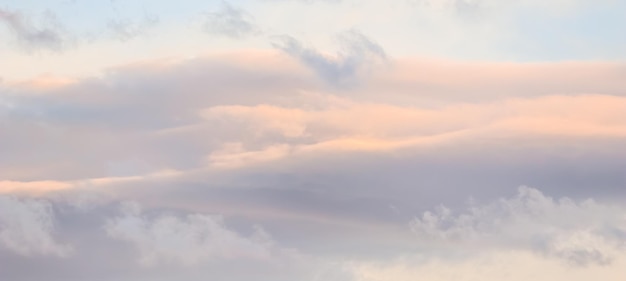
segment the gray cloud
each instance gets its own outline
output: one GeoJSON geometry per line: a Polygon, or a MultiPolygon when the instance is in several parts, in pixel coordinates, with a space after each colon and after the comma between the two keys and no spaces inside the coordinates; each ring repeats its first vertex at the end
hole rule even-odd
{"type": "Polygon", "coordinates": [[[349,85],[355,82],[356,76],[361,72],[381,61],[385,61],[387,57],[382,47],[359,32],[355,30],[351,30],[340,34],[337,39],[343,48],[335,57],[330,57],[314,49],[306,47],[300,42],[291,36],[280,36],[272,43],[274,47],[281,50],[297,59],[317,73],[322,79],[335,86],[342,86],[349,85]]]}
{"type": "Polygon", "coordinates": [[[227,228],[219,216],[209,216],[201,214],[190,214],[182,218],[170,215],[162,215],[152,219],[146,219],[136,203],[126,203],[123,216],[108,220],[105,229],[110,237],[131,243],[138,249],[141,255],[140,261],[143,265],[151,266],[161,262],[181,263],[185,265],[191,265],[214,260],[231,260],[248,259],[264,261],[270,263],[274,260],[283,257],[287,252],[281,253],[282,249],[275,249],[274,243],[266,232],[259,228],[249,237],[245,237],[234,231],[227,228]]]}
{"type": "MultiPolygon", "coordinates": [[[[217,277],[227,280],[249,280],[254,277],[258,280],[308,280],[320,270],[328,267],[328,263],[316,258],[300,254],[295,250],[285,248],[255,224],[232,223],[230,218],[215,215],[162,208],[146,208],[140,211],[127,202],[120,215],[118,200],[88,209],[77,208],[65,200],[47,199],[21,201],[38,202],[55,211],[55,236],[72,244],[72,254],[60,259],[54,254],[40,254],[24,255],[15,251],[5,251],[0,246],[0,270],[2,277],[12,280],[103,280],[168,280],[177,279],[205,281],[207,277],[217,277]]],[[[4,215],[14,215],[9,220],[24,225],[31,222],[22,216],[17,216],[18,208],[8,213],[4,201],[0,201],[0,234],[4,229],[4,215]]],[[[31,227],[23,227],[21,235],[33,238],[38,233],[31,227]]]]}
{"type": "Polygon", "coordinates": [[[239,8],[233,6],[227,2],[223,1],[220,6],[219,10],[206,13],[205,21],[203,25],[204,31],[212,35],[223,36],[233,38],[242,38],[256,33],[259,31],[258,27],[254,24],[251,16],[245,11],[239,8]]]}
{"type": "Polygon", "coordinates": [[[467,243],[474,246],[479,245],[484,248],[496,247],[528,249],[567,261],[575,266],[585,266],[591,264],[604,265],[610,263],[616,254],[626,247],[626,241],[615,235],[607,235],[605,229],[626,233],[626,225],[624,219],[626,212],[620,208],[602,205],[591,200],[576,202],[566,197],[556,200],[533,188],[521,187],[515,198],[505,198],[483,205],[471,205],[466,212],[455,215],[451,209],[441,206],[434,212],[425,212],[422,217],[414,220],[411,224],[412,230],[424,241],[451,241],[467,243]]]}
{"type": "MultiPolygon", "coordinates": [[[[521,189],[519,195],[482,204],[474,202],[469,209],[454,216],[455,210],[434,212],[415,221],[413,229],[420,239],[405,240],[398,236],[389,236],[380,226],[337,233],[337,228],[350,229],[347,225],[320,224],[300,219],[263,222],[263,226],[272,236],[250,224],[252,217],[212,215],[206,212],[164,207],[143,196],[141,200],[153,206],[140,209],[133,203],[125,203],[120,214],[118,200],[90,209],[78,209],[60,201],[34,200],[56,210],[55,221],[58,227],[56,235],[74,246],[75,251],[64,259],[29,256],[14,256],[10,253],[0,251],[0,269],[4,277],[14,280],[30,280],[44,278],[48,280],[82,280],[94,276],[93,280],[170,280],[174,278],[189,280],[200,280],[216,276],[229,280],[250,280],[253,276],[260,280],[367,280],[359,268],[371,262],[394,262],[399,267],[421,268],[426,275],[433,270],[428,264],[439,264],[438,270],[456,270],[455,264],[463,261],[489,264],[510,274],[520,271],[498,266],[496,258],[486,259],[480,257],[488,253],[513,258],[517,256],[505,256],[512,251],[531,251],[540,258],[566,261],[581,271],[592,268],[610,271],[614,263],[622,262],[625,232],[623,209],[594,201],[576,201],[565,198],[555,200],[534,189],[521,189]],[[303,240],[295,244],[307,245],[297,251],[287,249],[284,245],[294,245],[294,235],[303,240]],[[391,247],[391,241],[400,245],[391,247]]],[[[213,202],[202,200],[202,206],[212,206],[213,202]]],[[[174,197],[166,201],[171,204],[177,202],[174,197]]],[[[197,204],[187,201],[187,207],[197,204]]]]}
{"type": "Polygon", "coordinates": [[[19,44],[28,51],[45,49],[55,51],[61,51],[67,46],[68,39],[55,15],[50,12],[46,13],[41,24],[37,25],[33,24],[29,18],[18,12],[0,9],[0,22],[4,24],[15,36],[19,44]]]}
{"type": "MultiPolygon", "coordinates": [[[[4,177],[25,177],[30,180],[46,178],[73,179],[142,173],[162,169],[187,169],[198,166],[202,160],[220,141],[206,134],[212,128],[201,126],[189,132],[173,130],[168,133],[168,129],[195,125],[201,122],[200,110],[209,106],[224,103],[255,103],[291,95],[303,87],[311,87],[315,85],[297,73],[287,73],[280,69],[253,70],[241,65],[228,64],[214,58],[189,61],[154,72],[142,67],[130,67],[113,71],[104,79],[87,79],[63,89],[54,95],[25,94],[21,91],[5,90],[2,102],[8,106],[0,105],[2,146],[4,177]],[[182,150],[177,149],[175,154],[154,154],[150,151],[155,147],[174,145],[182,150]],[[18,169],[36,162],[43,164],[40,177],[31,171],[23,174],[18,169]],[[76,161],[82,162],[83,155],[87,155],[94,160],[92,164],[75,166],[76,161]],[[205,140],[198,142],[192,140],[180,142],[185,134],[195,135],[205,140]],[[18,152],[20,144],[35,148],[31,153],[18,152]],[[74,144],[80,135],[84,142],[79,148],[74,144]],[[132,146],[139,148],[130,154],[124,151],[132,146]],[[46,161],[54,161],[58,164],[53,167],[45,164],[46,161]],[[144,158],[149,154],[155,155],[152,159],[144,158]]],[[[221,128],[227,131],[229,124],[222,124],[221,128]]]]}
{"type": "MultiPolygon", "coordinates": [[[[524,117],[526,109],[535,110],[544,105],[540,103],[521,108],[498,104],[489,108],[474,108],[486,115],[476,120],[473,116],[454,118],[469,107],[460,107],[440,116],[428,117],[435,112],[421,110],[415,100],[425,96],[429,98],[442,94],[449,103],[467,99],[466,95],[452,95],[445,89],[422,87],[418,97],[411,97],[404,107],[382,103],[381,110],[368,99],[373,94],[391,99],[397,96],[408,97],[410,93],[351,91],[340,92],[344,99],[324,93],[325,88],[300,69],[283,68],[262,64],[255,68],[214,58],[205,58],[164,66],[138,65],[113,70],[101,78],[85,79],[64,87],[51,89],[5,88],[0,123],[0,173],[4,179],[19,181],[55,180],[76,181],[111,177],[140,176],[171,169],[190,173],[174,180],[155,184],[162,188],[164,198],[178,197],[184,200],[215,200],[229,196],[234,206],[272,207],[277,209],[378,222],[402,218],[386,207],[392,204],[405,212],[404,216],[421,211],[434,202],[457,203],[472,195],[487,198],[500,195],[509,188],[523,184],[542,187],[549,194],[558,196],[616,198],[624,192],[625,177],[620,171],[626,160],[620,146],[624,139],[618,136],[547,136],[531,133],[514,134],[502,139],[494,138],[482,126],[513,117],[524,117]],[[347,144],[345,149],[299,153],[304,148],[348,136],[373,135],[381,140],[432,135],[463,128],[475,130],[476,134],[439,146],[406,148],[388,155],[383,152],[351,150],[358,142],[347,144]],[[227,171],[206,167],[218,162],[225,164],[250,163],[227,171]],[[248,187],[229,192],[227,187],[248,187]],[[459,191],[458,186],[469,187],[459,191]]],[[[154,192],[153,183],[119,183],[121,194],[133,193],[134,187],[146,186],[144,195],[154,192]]],[[[515,95],[520,82],[513,81],[495,88],[487,83],[483,91],[496,93],[512,91],[515,95]]],[[[540,80],[525,88],[529,96],[544,94],[547,82],[540,80]]],[[[609,81],[600,80],[600,88],[587,80],[584,88],[605,91],[609,81]]],[[[593,99],[572,99],[571,102],[588,106],[593,99]]],[[[568,90],[572,85],[555,83],[549,88],[568,90]]],[[[480,86],[472,85],[470,92],[485,95],[480,86]]],[[[572,107],[556,100],[561,108],[572,107]]],[[[610,115],[619,116],[617,107],[610,115]]],[[[617,105],[616,100],[601,100],[617,105]]]]}
{"type": "Polygon", "coordinates": [[[40,255],[49,255],[63,257],[69,255],[71,248],[58,242],[53,238],[55,217],[50,204],[44,201],[29,199],[20,199],[8,196],[0,196],[0,244],[10,250],[25,256],[40,255]]]}

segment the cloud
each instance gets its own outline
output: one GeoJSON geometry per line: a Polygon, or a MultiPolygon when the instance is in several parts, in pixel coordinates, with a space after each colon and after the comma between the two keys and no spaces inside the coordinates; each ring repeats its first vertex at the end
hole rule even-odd
{"type": "Polygon", "coordinates": [[[557,199],[547,196],[537,189],[526,187],[520,187],[516,196],[496,199],[487,203],[479,203],[470,199],[467,209],[460,208],[452,210],[442,205],[432,211],[424,212],[422,216],[413,220],[411,224],[413,234],[417,236],[417,245],[408,243],[406,248],[414,247],[408,252],[398,253],[394,258],[384,259],[361,260],[357,259],[344,261],[343,268],[350,272],[352,280],[371,281],[396,280],[400,281],[417,280],[447,281],[456,280],[498,280],[517,281],[533,279],[542,281],[559,280],[571,280],[580,281],[592,279],[613,280],[625,274],[626,256],[624,252],[626,245],[626,211],[623,206],[597,202],[592,199],[576,200],[565,197],[557,199]]]}
{"type": "MultiPolygon", "coordinates": [[[[97,158],[95,151],[105,151],[107,147],[117,150],[122,143],[105,141],[110,132],[116,131],[118,137],[134,135],[145,144],[155,141],[159,142],[177,139],[185,130],[178,128],[189,125],[192,129],[202,119],[198,114],[198,110],[213,104],[249,102],[289,95],[298,88],[313,84],[302,77],[303,70],[286,59],[268,61],[267,54],[244,53],[239,55],[227,54],[223,56],[173,63],[138,64],[110,71],[106,78],[85,79],[64,85],[51,85],[38,81],[18,85],[5,91],[0,109],[3,120],[0,124],[3,146],[3,161],[8,161],[12,150],[7,147],[49,138],[66,140],[58,142],[54,141],[34,146],[45,151],[54,146],[55,153],[20,153],[13,155],[22,160],[10,161],[12,168],[6,167],[3,171],[13,170],[22,164],[31,161],[46,162],[49,158],[63,154],[66,160],[58,159],[57,165],[47,167],[40,171],[57,170],[43,179],[71,180],[89,178],[103,178],[156,172],[153,162],[142,156],[133,159],[114,159],[116,154],[109,150],[105,162],[96,161],[83,167],[61,164],[84,154],[78,150],[83,150],[97,158]],[[85,134],[83,140],[98,147],[83,146],[77,150],[73,143],[77,138],[61,132],[67,129],[72,130],[79,128],[85,134]],[[251,60],[266,66],[262,70],[250,67],[251,60]],[[157,102],[148,102],[155,94],[161,97],[157,102]],[[140,131],[150,134],[142,136],[134,134],[140,131]],[[252,91],[258,92],[253,98],[248,94],[252,91]],[[77,178],[68,174],[83,174],[77,178]],[[208,87],[215,90],[207,95],[208,87]],[[69,151],[58,146],[65,146],[69,151]]],[[[213,140],[188,146],[191,158],[181,157],[181,150],[176,150],[175,162],[186,165],[204,158],[211,149],[213,140]]],[[[184,168],[167,160],[163,163],[163,170],[184,168]]],[[[5,179],[21,181],[17,172],[5,179]]],[[[35,176],[33,168],[23,175],[35,176]]],[[[36,176],[23,181],[39,181],[36,176]]],[[[143,154],[140,149],[136,153],[143,154]]]]}
{"type": "Polygon", "coordinates": [[[371,103],[320,95],[300,95],[300,104],[305,104],[307,108],[277,106],[266,104],[251,106],[217,106],[206,109],[202,115],[209,122],[227,122],[238,125],[231,131],[238,131],[243,141],[234,147],[230,145],[214,152],[209,160],[224,166],[228,160],[233,165],[253,165],[262,159],[273,160],[314,151],[390,151],[416,147],[437,147],[483,137],[507,136],[515,138],[529,136],[547,137],[558,136],[581,137],[626,137],[626,124],[620,121],[626,118],[619,118],[626,107],[625,98],[605,96],[548,96],[539,98],[513,99],[490,103],[469,103],[434,109],[399,106],[371,103]],[[595,108],[603,108],[602,113],[589,108],[593,103],[595,108]],[[267,147],[258,149],[265,142],[267,147]]]}
{"type": "Polygon", "coordinates": [[[217,260],[255,260],[272,262],[277,252],[282,250],[276,248],[273,242],[266,232],[258,227],[248,238],[226,227],[221,217],[198,214],[191,214],[181,217],[165,214],[150,218],[143,214],[137,204],[129,203],[125,205],[122,216],[114,218],[108,220],[105,229],[110,237],[131,243],[139,250],[141,256],[139,262],[144,265],[151,266],[160,263],[179,263],[185,265],[190,265],[217,260]]]}
{"type": "Polygon", "coordinates": [[[50,12],[46,13],[40,26],[35,25],[27,18],[23,14],[3,9],[0,9],[0,22],[4,24],[15,36],[22,47],[27,51],[45,49],[55,51],[61,51],[67,44],[67,40],[62,27],[55,16],[55,15],[50,12]]]}
{"type": "Polygon", "coordinates": [[[143,19],[139,21],[123,20],[110,20],[107,25],[108,29],[112,32],[113,36],[118,39],[125,42],[126,41],[131,40],[146,33],[150,29],[154,28],[159,22],[159,18],[155,16],[149,16],[145,15],[143,19]]]}
{"type": "Polygon", "coordinates": [[[529,250],[565,261],[575,266],[584,266],[592,264],[606,265],[612,262],[626,247],[626,213],[622,208],[603,205],[590,200],[578,202],[566,197],[556,200],[533,188],[521,187],[515,197],[502,199],[483,205],[472,205],[465,211],[457,215],[443,205],[433,212],[428,211],[411,223],[411,230],[424,242],[437,241],[487,249],[492,248],[507,248],[529,250]]]}
{"type": "Polygon", "coordinates": [[[543,186],[551,195],[615,197],[622,196],[624,153],[620,148],[625,134],[623,86],[621,65],[600,63],[502,64],[396,60],[388,71],[372,73],[360,88],[328,88],[295,60],[276,51],[256,52],[242,51],[180,61],[150,61],[112,69],[103,76],[60,83],[3,84],[4,102],[0,107],[1,173],[5,191],[55,192],[56,186],[74,188],[106,178],[111,184],[93,186],[130,199],[163,195],[162,203],[177,197],[181,208],[212,208],[209,213],[241,212],[248,216],[280,217],[283,213],[318,221],[356,219],[371,222],[397,221],[434,202],[454,203],[472,194],[480,196],[502,196],[502,187],[524,184],[543,186]],[[172,169],[177,175],[165,178],[148,176],[172,169]],[[397,216],[386,207],[392,203],[404,212],[397,216]],[[209,207],[200,201],[214,202],[209,207]],[[458,185],[469,187],[460,191],[458,185]]]}
{"type": "Polygon", "coordinates": [[[64,182],[56,181],[33,181],[29,182],[11,181],[0,181],[0,194],[12,194],[24,192],[40,193],[44,193],[54,191],[62,190],[71,188],[72,184],[64,182]]]}
{"type": "Polygon", "coordinates": [[[257,151],[248,151],[243,147],[241,143],[229,143],[222,146],[222,148],[211,153],[207,159],[213,167],[230,168],[239,168],[248,165],[252,165],[264,163],[282,158],[288,155],[290,147],[287,145],[279,145],[273,146],[257,151]]]}
{"type": "Polygon", "coordinates": [[[532,64],[500,64],[397,60],[388,72],[372,74],[362,86],[350,89],[328,88],[294,60],[275,51],[231,53],[181,61],[153,61],[116,68],[101,77],[76,80],[68,84],[31,83],[37,87],[4,84],[6,106],[0,105],[0,126],[2,191],[9,193],[57,193],[61,189],[98,188],[131,200],[162,194],[161,204],[177,198],[180,207],[196,211],[283,219],[281,212],[315,222],[355,220],[378,223],[399,222],[437,201],[453,205],[471,194],[481,197],[502,195],[502,187],[524,185],[542,186],[551,194],[576,198],[590,196],[619,198],[623,194],[625,154],[620,148],[626,131],[624,98],[618,95],[623,87],[620,64],[586,63],[532,64]],[[177,175],[165,178],[149,176],[171,170],[177,175]],[[391,204],[404,211],[398,215],[386,208],[391,204]],[[571,92],[575,88],[599,94],[571,92]],[[109,180],[110,184],[96,184],[100,179],[109,180]],[[459,191],[458,185],[469,187],[459,191]]]}
{"type": "Polygon", "coordinates": [[[245,11],[229,4],[228,2],[222,1],[219,10],[207,13],[203,27],[204,31],[212,35],[223,36],[233,38],[241,38],[252,35],[258,32],[258,27],[254,24],[251,16],[245,11]]]}
{"type": "Polygon", "coordinates": [[[0,181],[0,194],[15,194],[33,196],[44,196],[51,194],[61,194],[75,190],[98,190],[105,190],[107,186],[122,183],[127,183],[156,180],[162,180],[180,175],[180,171],[169,170],[165,170],[154,173],[139,175],[97,178],[87,178],[78,180],[68,181],[0,181]]]}
{"type": "MultiPolygon", "coordinates": [[[[43,198],[0,197],[0,275],[6,280],[272,280],[357,280],[361,281],[448,280],[613,280],[626,274],[624,206],[626,117],[624,64],[595,62],[533,63],[458,62],[394,57],[391,65],[386,50],[356,30],[341,34],[338,40],[344,49],[328,55],[320,44],[310,48],[300,26],[285,32],[295,36],[275,40],[276,50],[214,53],[205,57],[147,61],[111,68],[93,77],[79,78],[45,77],[18,83],[7,81],[0,84],[0,193],[43,198]],[[508,187],[521,185],[542,186],[542,191],[526,187],[510,198],[508,187]],[[457,208],[470,195],[477,199],[466,208],[457,208]],[[120,213],[118,203],[131,200],[146,207],[126,203],[120,213]]],[[[289,17],[316,17],[318,8],[341,16],[311,27],[313,33],[329,26],[357,26],[377,40],[390,29],[382,23],[396,18],[389,10],[407,8],[397,3],[346,1],[336,6],[283,3],[286,8],[298,7],[311,13],[284,13],[289,17]],[[371,18],[347,8],[364,7],[373,11],[371,18]]],[[[216,32],[249,36],[236,21],[257,24],[236,7],[214,10],[216,23],[228,25],[234,16],[234,30],[219,27],[216,32]]],[[[121,37],[127,39],[142,33],[139,20],[120,21],[121,37]]],[[[90,51],[54,57],[80,58],[107,53],[105,43],[90,51]]],[[[262,18],[273,12],[271,6],[248,2],[262,18]]],[[[129,54],[151,55],[148,48],[134,42],[129,54]]],[[[403,32],[394,33],[408,50],[412,48],[403,32]]],[[[178,18],[185,11],[167,9],[168,19],[178,18]]],[[[464,45],[436,41],[453,49],[464,45]]],[[[195,42],[176,41],[176,49],[195,42]]],[[[198,8],[175,6],[195,14],[198,8]]],[[[411,17],[429,29],[429,22],[411,17]]],[[[432,38],[417,32],[420,41],[432,38]]]]}
{"type": "Polygon", "coordinates": [[[38,255],[64,257],[68,256],[71,252],[71,247],[57,242],[53,237],[55,216],[50,204],[45,201],[30,199],[20,199],[10,196],[0,195],[0,244],[10,250],[21,255],[28,256],[33,256],[38,255]]]}
{"type": "Polygon", "coordinates": [[[290,36],[278,36],[272,44],[276,48],[281,50],[300,61],[305,65],[310,68],[323,79],[330,84],[336,86],[345,86],[355,83],[357,76],[372,67],[378,66],[378,63],[387,61],[387,56],[382,47],[355,29],[339,34],[338,40],[343,48],[336,56],[329,56],[309,47],[305,47],[302,43],[290,36]]]}

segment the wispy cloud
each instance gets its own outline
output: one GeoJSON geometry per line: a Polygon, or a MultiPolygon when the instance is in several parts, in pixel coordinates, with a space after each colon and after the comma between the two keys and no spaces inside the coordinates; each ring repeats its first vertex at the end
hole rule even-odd
{"type": "Polygon", "coordinates": [[[160,20],[157,16],[151,16],[145,15],[142,19],[137,21],[132,20],[128,20],[118,19],[110,20],[107,25],[109,29],[112,33],[114,37],[122,41],[128,41],[145,34],[149,30],[153,28],[158,25],[160,20]]]}
{"type": "Polygon", "coordinates": [[[62,26],[53,13],[49,12],[44,15],[42,22],[38,25],[33,24],[31,19],[18,12],[0,9],[0,22],[4,24],[14,35],[20,45],[24,50],[28,51],[46,49],[44,50],[61,51],[66,47],[68,39],[62,26]]]}
{"type": "Polygon", "coordinates": [[[252,35],[260,31],[259,29],[254,23],[252,16],[245,11],[228,3],[223,0],[217,10],[206,13],[205,20],[203,26],[204,31],[211,35],[222,36],[233,38],[241,38],[252,35]]]}
{"type": "Polygon", "coordinates": [[[337,86],[345,86],[355,83],[356,77],[368,68],[388,58],[382,47],[358,31],[352,30],[339,34],[337,38],[342,48],[335,56],[327,55],[315,49],[304,46],[301,42],[290,36],[278,36],[273,43],[274,47],[281,50],[297,59],[316,73],[323,79],[332,85],[337,86]]]}

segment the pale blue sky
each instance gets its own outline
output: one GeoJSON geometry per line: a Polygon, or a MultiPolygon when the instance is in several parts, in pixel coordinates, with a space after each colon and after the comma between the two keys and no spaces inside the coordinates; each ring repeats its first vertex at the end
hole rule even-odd
{"type": "MultiPolygon", "coordinates": [[[[52,71],[45,61],[84,60],[80,52],[99,53],[115,52],[131,61],[133,56],[140,58],[173,57],[237,48],[271,48],[272,36],[288,35],[331,53],[337,48],[332,38],[341,31],[356,29],[376,41],[393,57],[418,56],[494,61],[624,60],[625,56],[623,50],[626,46],[625,18],[626,2],[607,0],[598,1],[566,0],[549,2],[541,1],[495,1],[487,0],[467,2],[478,4],[471,8],[462,8],[459,3],[470,0],[318,1],[279,0],[247,1],[200,1],[184,0],[174,4],[170,1],[125,0],[99,1],[33,1],[6,0],[0,4],[1,8],[22,14],[23,18],[36,29],[44,29],[55,21],[69,46],[58,52],[35,52],[38,60],[43,60],[41,68],[52,71]],[[227,34],[207,34],[203,28],[207,14],[220,11],[225,3],[244,13],[256,29],[256,33],[229,39],[227,34]],[[132,33],[121,44],[111,28],[114,23],[132,33]]],[[[15,36],[2,23],[0,55],[13,57],[11,61],[31,63],[33,52],[25,54],[15,42],[15,36]]],[[[90,72],[106,67],[106,63],[93,60],[90,72]]],[[[110,64],[121,64],[123,60],[111,58],[110,64]]],[[[3,69],[3,77],[12,76],[3,69]]],[[[76,69],[67,73],[75,73],[85,68],[76,69]]]]}

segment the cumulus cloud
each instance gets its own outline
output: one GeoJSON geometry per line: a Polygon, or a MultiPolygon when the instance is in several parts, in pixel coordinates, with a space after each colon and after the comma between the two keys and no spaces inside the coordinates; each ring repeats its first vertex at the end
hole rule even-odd
{"type": "Polygon", "coordinates": [[[110,237],[133,244],[140,252],[140,263],[147,266],[155,265],[159,263],[175,263],[190,265],[217,260],[248,260],[248,259],[271,262],[281,250],[277,248],[268,234],[260,228],[256,228],[253,234],[245,236],[225,226],[222,217],[197,214],[191,214],[181,217],[164,214],[152,218],[142,213],[137,203],[126,203],[123,209],[123,215],[109,220],[104,228],[110,237]]]}
{"type": "Polygon", "coordinates": [[[227,2],[222,1],[218,10],[207,13],[203,27],[205,32],[214,35],[223,36],[233,38],[240,38],[252,35],[258,32],[258,27],[253,22],[252,16],[251,16],[245,11],[239,8],[233,6],[227,2]]]}
{"type": "Polygon", "coordinates": [[[352,84],[357,75],[387,60],[387,56],[383,48],[360,32],[355,30],[350,30],[339,35],[338,40],[343,49],[334,56],[329,56],[314,49],[306,46],[296,39],[290,36],[278,36],[273,43],[274,47],[279,49],[299,60],[305,65],[310,68],[323,79],[332,85],[337,86],[343,86],[352,84]]]}
{"type": "Polygon", "coordinates": [[[31,20],[21,13],[4,9],[0,9],[0,23],[2,23],[14,34],[20,45],[27,51],[45,49],[55,51],[59,51],[63,49],[67,43],[67,37],[64,33],[63,28],[53,13],[49,12],[44,15],[42,22],[38,25],[34,24],[31,20]]]}
{"type": "Polygon", "coordinates": [[[507,248],[531,250],[538,253],[564,260],[573,265],[580,266],[592,264],[610,264],[626,247],[626,212],[621,208],[604,205],[590,200],[578,202],[566,197],[556,200],[533,188],[521,187],[515,197],[502,199],[483,205],[472,205],[465,211],[458,214],[443,206],[432,212],[425,212],[421,218],[416,218],[411,224],[412,231],[423,241],[457,242],[483,248],[507,248]]]}
{"type": "Polygon", "coordinates": [[[0,195],[0,244],[6,248],[21,255],[28,256],[42,255],[63,257],[67,256],[72,252],[70,247],[56,241],[53,236],[55,231],[54,227],[55,217],[51,205],[45,201],[32,199],[20,199],[10,196],[0,195]]]}

